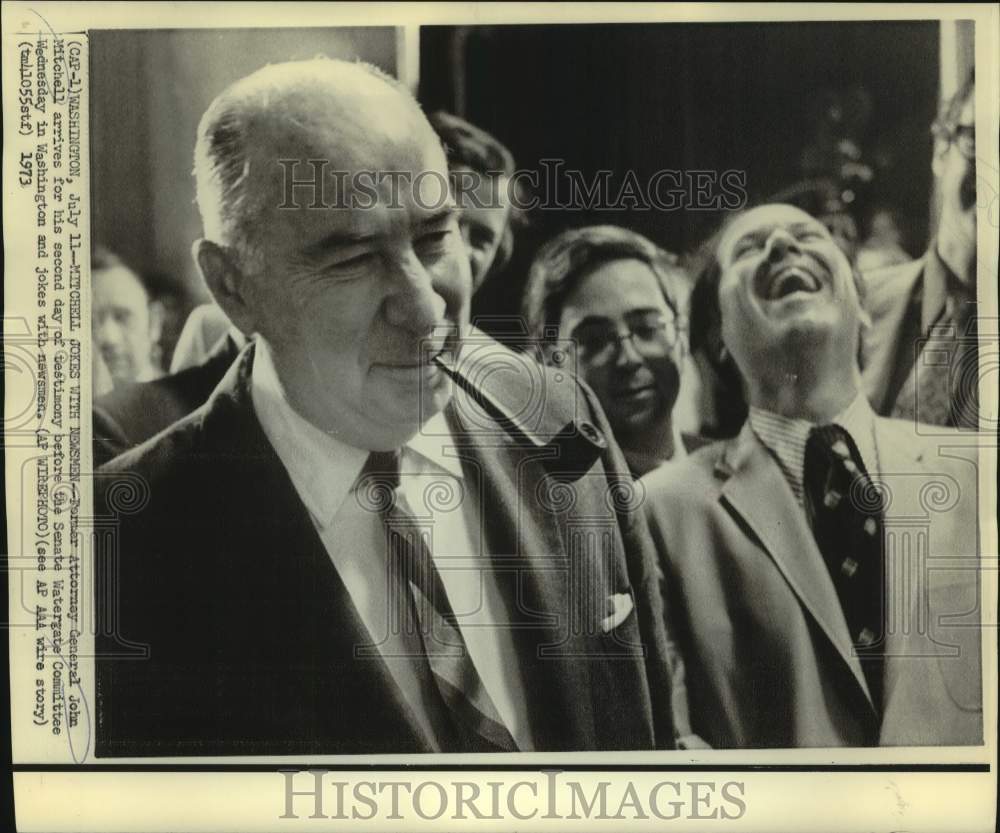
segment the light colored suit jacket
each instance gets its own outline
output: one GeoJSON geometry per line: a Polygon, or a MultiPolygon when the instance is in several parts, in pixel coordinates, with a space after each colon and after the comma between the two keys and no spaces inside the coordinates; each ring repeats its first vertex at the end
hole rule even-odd
{"type": "Polygon", "coordinates": [[[887,650],[884,715],[878,718],[851,642],[836,591],[806,519],[776,461],[747,424],[736,439],[709,445],[683,460],[663,466],[643,480],[652,532],[662,558],[667,616],[685,662],[687,701],[675,703],[678,721],[716,747],[761,747],[980,744],[982,727],[975,465],[960,452],[937,451],[951,437],[917,438],[908,422],[880,419],[875,422],[882,481],[891,500],[886,512],[886,547],[888,570],[887,650]]]}

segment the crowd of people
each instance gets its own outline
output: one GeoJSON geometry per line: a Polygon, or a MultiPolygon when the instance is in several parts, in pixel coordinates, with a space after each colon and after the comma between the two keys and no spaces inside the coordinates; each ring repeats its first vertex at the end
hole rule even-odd
{"type": "Polygon", "coordinates": [[[429,115],[396,81],[365,65],[318,59],[269,66],[231,85],[205,111],[196,141],[195,173],[204,233],[193,252],[213,302],[191,313],[167,371],[154,378],[157,313],[135,272],[103,248],[93,258],[95,370],[94,443],[97,509],[116,516],[118,560],[99,577],[116,601],[99,609],[97,750],[103,755],[540,750],[976,744],[982,739],[979,631],[952,620],[979,607],[976,569],[934,572],[890,553],[894,517],[926,517],[929,555],[976,560],[976,470],[936,453],[941,433],[974,433],[979,424],[977,368],[974,77],[946,102],[935,125],[932,165],[941,209],[932,242],[919,260],[904,256],[891,210],[882,210],[863,244],[840,212],[776,201],[732,211],[699,252],[671,254],[623,223],[567,228],[534,252],[521,305],[525,337],[515,353],[469,324],[470,297],[511,259],[522,217],[512,154],[496,137],[450,113],[429,115]],[[321,210],[283,205],[280,159],[320,159],[339,172],[441,173],[453,196],[432,210],[415,185],[380,189],[369,206],[321,210]],[[921,486],[945,477],[964,498],[927,515],[921,486]],[[124,477],[144,482],[143,503],[121,511],[116,496],[124,477]]]}

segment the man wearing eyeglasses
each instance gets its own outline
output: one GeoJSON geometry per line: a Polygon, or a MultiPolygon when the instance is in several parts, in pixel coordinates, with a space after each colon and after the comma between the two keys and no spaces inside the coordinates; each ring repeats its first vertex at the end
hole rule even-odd
{"type": "Polygon", "coordinates": [[[975,315],[976,284],[975,81],[972,73],[961,88],[944,106],[942,114],[932,127],[935,143],[932,163],[939,199],[939,220],[935,236],[923,259],[872,271],[865,275],[867,304],[873,325],[864,338],[862,355],[863,381],[872,404],[880,414],[922,423],[976,430],[978,423],[978,382],[975,315]]]}
{"type": "Polygon", "coordinates": [[[677,300],[681,271],[674,258],[637,233],[613,226],[595,226],[568,230],[541,248],[530,270],[523,308],[530,332],[540,341],[546,363],[573,370],[590,385],[598,397],[633,475],[639,477],[698,444],[697,438],[682,435],[673,427],[672,410],[677,400],[686,345],[686,331],[677,300]]]}

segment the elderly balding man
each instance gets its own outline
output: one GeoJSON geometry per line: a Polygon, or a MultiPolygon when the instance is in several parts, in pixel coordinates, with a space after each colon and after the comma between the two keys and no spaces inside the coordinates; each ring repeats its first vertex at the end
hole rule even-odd
{"type": "Polygon", "coordinates": [[[637,749],[674,745],[669,678],[676,672],[665,635],[650,539],[621,456],[594,398],[569,376],[554,374],[468,330],[469,274],[441,145],[415,101],[392,80],[364,65],[321,60],[269,66],[234,84],[213,101],[200,125],[194,165],[205,235],[193,253],[215,300],[239,331],[255,335],[204,407],[108,466],[100,474],[98,504],[117,520],[117,561],[98,578],[115,604],[101,608],[97,748],[100,755],[256,754],[637,749]]]}

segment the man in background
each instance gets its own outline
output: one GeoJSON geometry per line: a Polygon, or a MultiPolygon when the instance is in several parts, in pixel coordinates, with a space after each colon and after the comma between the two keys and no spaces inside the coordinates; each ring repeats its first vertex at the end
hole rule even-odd
{"type": "Polygon", "coordinates": [[[668,615],[684,659],[691,729],[715,748],[979,744],[982,739],[976,468],[938,453],[935,441],[914,435],[912,423],[875,416],[863,392],[857,360],[859,339],[866,322],[850,262],[823,224],[796,207],[771,203],[734,216],[717,239],[714,297],[719,307],[722,339],[745,381],[750,413],[738,437],[701,448],[684,459],[664,465],[643,479],[651,528],[662,555],[668,615]],[[943,499],[928,507],[927,487],[941,489],[943,499]],[[920,546],[927,558],[906,558],[901,553],[920,546]]]}
{"type": "Polygon", "coordinates": [[[512,210],[509,190],[516,168],[513,156],[505,146],[489,133],[450,113],[438,111],[429,115],[429,120],[445,149],[454,195],[461,211],[459,224],[464,244],[469,256],[474,293],[480,288],[490,273],[503,267],[509,260],[513,251],[512,210]]]}
{"type": "MultiPolygon", "coordinates": [[[[149,381],[126,383],[95,392],[93,408],[93,453],[95,466],[100,466],[144,442],[186,416],[204,403],[232,364],[247,339],[229,324],[207,349],[187,350],[191,341],[185,340],[184,363],[174,362],[172,372],[149,381]]],[[[185,325],[182,335],[193,332],[207,316],[198,315],[193,323],[185,325]]],[[[216,305],[206,305],[195,310],[210,310],[209,316],[224,316],[216,305]]]]}
{"type": "Polygon", "coordinates": [[[932,129],[935,140],[932,166],[940,203],[939,220],[935,235],[924,258],[866,273],[866,305],[873,323],[863,342],[863,379],[869,398],[878,413],[923,423],[976,430],[978,426],[978,359],[976,341],[976,238],[975,81],[972,73],[956,94],[946,103],[932,129]]]}
{"type": "Polygon", "coordinates": [[[898,211],[889,205],[879,204],[874,207],[870,214],[868,225],[869,232],[868,236],[859,247],[855,263],[857,268],[863,273],[908,262],[913,259],[903,248],[903,235],[901,218],[898,211]]]}
{"type": "Polygon", "coordinates": [[[92,316],[94,345],[115,386],[154,379],[162,372],[155,365],[153,357],[160,333],[161,319],[159,310],[139,276],[115,254],[100,246],[96,246],[92,254],[92,316]]]}
{"type": "Polygon", "coordinates": [[[698,446],[695,438],[682,435],[673,425],[672,412],[679,393],[686,350],[686,324],[678,303],[683,273],[676,258],[637,233],[615,226],[593,226],[565,231],[543,247],[533,262],[526,287],[523,312],[530,333],[543,348],[544,361],[579,374],[596,393],[634,476],[639,477],[667,460],[684,456],[687,448],[698,446]]]}

